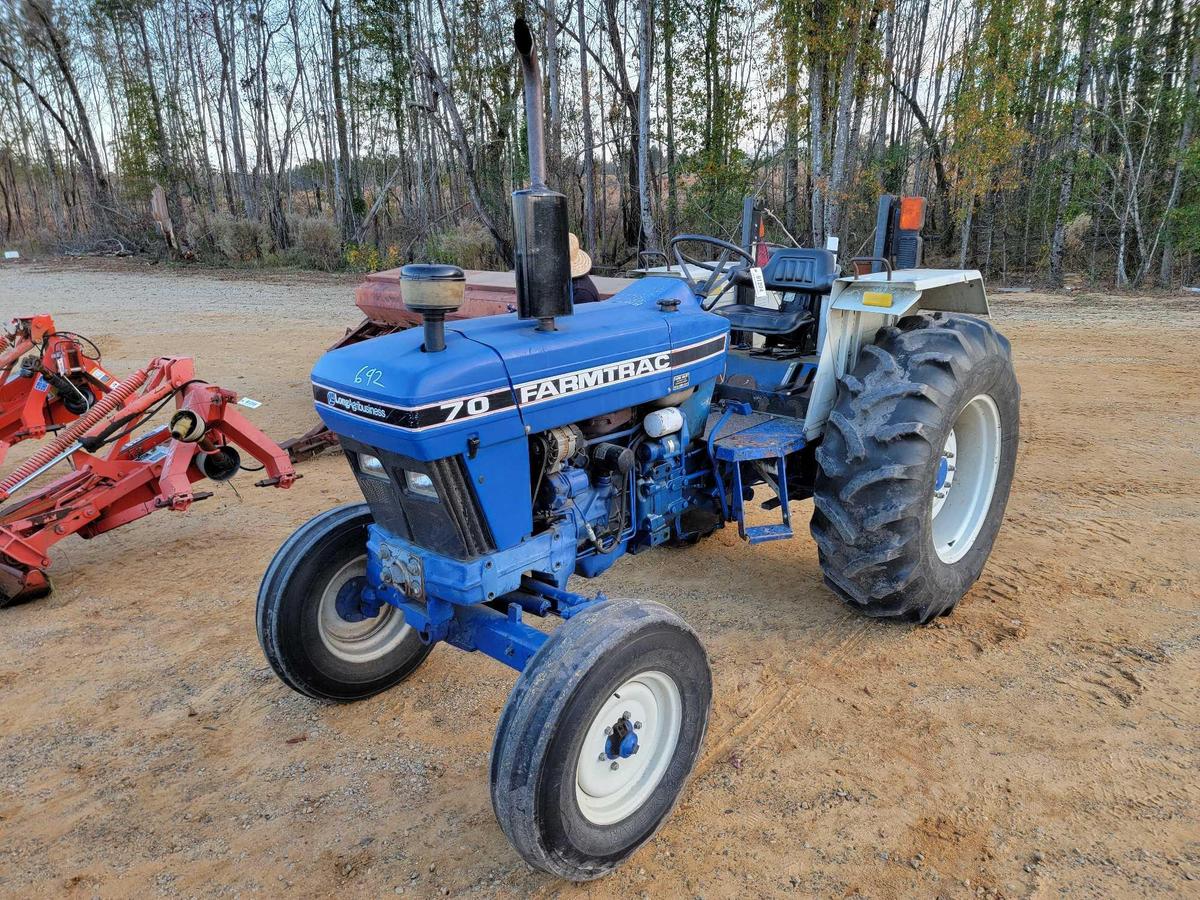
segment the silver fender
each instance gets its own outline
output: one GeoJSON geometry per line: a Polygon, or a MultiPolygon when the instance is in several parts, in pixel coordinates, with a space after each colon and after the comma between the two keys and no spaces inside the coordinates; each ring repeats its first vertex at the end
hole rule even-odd
{"type": "Polygon", "coordinates": [[[976,270],[909,269],[836,279],[829,297],[824,298],[818,343],[821,353],[805,423],[806,438],[811,442],[820,436],[836,397],[838,379],[854,366],[863,344],[871,342],[878,329],[917,309],[963,313],[989,317],[990,311],[981,273],[976,270]]]}

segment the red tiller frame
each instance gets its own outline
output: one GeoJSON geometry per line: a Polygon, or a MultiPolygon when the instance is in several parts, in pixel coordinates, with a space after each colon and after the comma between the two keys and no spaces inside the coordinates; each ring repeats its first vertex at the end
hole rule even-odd
{"type": "Polygon", "coordinates": [[[41,315],[14,319],[7,334],[0,335],[0,464],[12,445],[28,439],[37,439],[75,420],[82,414],[69,408],[71,398],[52,383],[56,379],[67,379],[87,401],[88,408],[109,391],[115,380],[98,359],[86,357],[82,343],[75,335],[56,332],[52,316],[41,315]],[[24,360],[37,360],[37,368],[25,366],[24,360]]]}
{"type": "Polygon", "coordinates": [[[240,448],[264,466],[266,476],[255,485],[289,488],[297,477],[285,451],[236,410],[237,393],[195,380],[191,358],[159,358],[114,389],[115,412],[91,425],[82,419],[66,429],[0,483],[0,503],[59,460],[69,457],[75,470],[0,511],[0,606],[36,598],[49,592],[50,547],[73,533],[88,539],[163,509],[186,510],[192,503],[212,496],[211,492],[194,492],[191,485],[205,478],[203,457],[228,454],[228,447],[240,448]],[[141,414],[174,396],[177,411],[191,412],[180,427],[161,427],[136,438],[127,432],[141,414]],[[123,403],[118,396],[140,385],[123,403]],[[189,433],[187,421],[204,424],[189,433]]]}

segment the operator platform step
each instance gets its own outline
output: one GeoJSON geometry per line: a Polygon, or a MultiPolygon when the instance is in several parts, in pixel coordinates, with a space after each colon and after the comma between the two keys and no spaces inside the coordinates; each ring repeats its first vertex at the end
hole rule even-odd
{"type": "Polygon", "coordinates": [[[731,493],[731,517],[737,521],[740,536],[752,544],[792,538],[793,534],[788,504],[786,460],[788,455],[803,448],[805,439],[802,421],[754,415],[745,404],[729,403],[712,429],[711,454],[715,459],[731,464],[734,481],[731,493]],[[777,524],[746,526],[744,519],[744,502],[745,494],[742,465],[749,462],[757,471],[757,475],[775,492],[783,520],[777,524]]]}

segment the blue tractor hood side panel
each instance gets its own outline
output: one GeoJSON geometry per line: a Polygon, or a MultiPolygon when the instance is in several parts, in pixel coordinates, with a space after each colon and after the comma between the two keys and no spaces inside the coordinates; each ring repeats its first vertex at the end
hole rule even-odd
{"type": "Polygon", "coordinates": [[[413,329],[327,352],[313,370],[314,399],[320,415],[334,432],[426,461],[461,453],[472,436],[483,446],[655,400],[722,373],[728,321],[702,311],[684,283],[674,278],[648,278],[634,284],[606,302],[582,305],[573,316],[558,318],[558,331],[538,332],[535,324],[511,314],[468,320],[446,330],[446,350],[433,355],[422,351],[423,332],[413,329]],[[676,301],[678,309],[667,312],[658,305],[665,300],[676,301]]]}
{"type": "Polygon", "coordinates": [[[490,346],[504,360],[523,421],[531,433],[587,419],[619,409],[653,401],[722,373],[728,321],[702,311],[684,283],[676,278],[648,278],[637,282],[605,302],[580,305],[572,316],[558,318],[556,332],[538,332],[534,322],[517,322],[513,316],[488,317],[454,324],[459,334],[490,346]],[[667,312],[658,305],[664,299],[678,302],[678,310],[667,312]]]}
{"type": "Polygon", "coordinates": [[[525,430],[513,398],[503,361],[489,348],[450,331],[446,335],[446,350],[433,355],[422,351],[423,331],[419,327],[329,351],[317,361],[312,373],[313,391],[318,414],[332,431],[421,460],[432,460],[463,453],[470,437],[478,437],[481,446],[524,436],[525,430]]]}

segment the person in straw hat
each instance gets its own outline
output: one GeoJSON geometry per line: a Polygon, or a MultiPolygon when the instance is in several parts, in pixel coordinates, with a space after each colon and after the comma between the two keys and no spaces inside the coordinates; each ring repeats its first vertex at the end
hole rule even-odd
{"type": "Polygon", "coordinates": [[[592,265],[591,256],[581,248],[579,238],[573,233],[569,233],[570,269],[572,280],[574,304],[596,302],[600,300],[597,288],[589,275],[592,265]]]}

